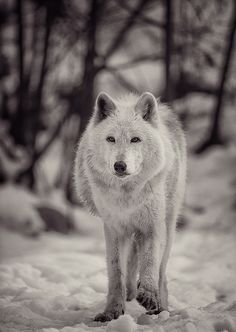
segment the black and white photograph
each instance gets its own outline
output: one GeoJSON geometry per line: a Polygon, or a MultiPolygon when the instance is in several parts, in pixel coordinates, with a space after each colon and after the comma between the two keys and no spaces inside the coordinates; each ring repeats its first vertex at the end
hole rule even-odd
{"type": "Polygon", "coordinates": [[[236,332],[236,0],[0,0],[0,332],[236,332]]]}

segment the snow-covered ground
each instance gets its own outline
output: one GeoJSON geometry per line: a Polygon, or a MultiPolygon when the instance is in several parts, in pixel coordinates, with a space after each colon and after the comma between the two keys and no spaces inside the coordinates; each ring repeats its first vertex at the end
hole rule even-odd
{"type": "MultiPolygon", "coordinates": [[[[17,331],[70,332],[93,331],[127,332],[132,331],[184,331],[189,332],[204,331],[236,331],[236,196],[236,151],[234,146],[229,148],[215,149],[200,157],[191,157],[189,163],[189,176],[184,215],[185,227],[177,233],[168,269],[170,313],[165,312],[157,316],[145,316],[145,310],[134,300],[127,304],[126,314],[115,321],[103,324],[93,321],[94,316],[104,308],[106,296],[107,283],[103,236],[100,222],[83,211],[77,210],[78,232],[67,236],[54,233],[42,233],[40,237],[31,238],[6,228],[6,220],[1,227],[0,240],[1,263],[0,268],[0,332],[17,331]]],[[[27,211],[26,204],[19,200],[19,207],[15,201],[10,188],[12,197],[8,204],[12,215],[24,206],[23,212],[27,211]]],[[[4,210],[4,218],[7,219],[7,200],[5,195],[5,203],[0,199],[0,214],[4,210]]],[[[32,206],[36,201],[28,199],[28,204],[32,206]]],[[[21,217],[18,222],[22,223],[21,217]]]]}

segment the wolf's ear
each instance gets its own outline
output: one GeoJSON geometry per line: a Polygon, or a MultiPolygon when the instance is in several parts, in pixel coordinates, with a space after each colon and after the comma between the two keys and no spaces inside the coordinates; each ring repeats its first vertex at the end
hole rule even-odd
{"type": "Polygon", "coordinates": [[[140,97],[137,103],[135,108],[137,113],[139,113],[145,121],[150,122],[155,122],[155,119],[156,121],[158,116],[157,111],[157,106],[158,102],[154,96],[154,95],[148,92],[144,92],[140,97]]]}
{"type": "Polygon", "coordinates": [[[101,92],[97,97],[95,104],[95,110],[97,118],[100,121],[106,118],[112,113],[115,111],[116,107],[114,102],[110,96],[106,93],[105,92],[101,92]]]}

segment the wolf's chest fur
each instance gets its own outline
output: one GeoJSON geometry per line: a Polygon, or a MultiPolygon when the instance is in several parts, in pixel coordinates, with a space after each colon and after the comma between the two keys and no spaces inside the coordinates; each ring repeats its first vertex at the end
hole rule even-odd
{"type": "Polygon", "coordinates": [[[106,186],[102,187],[98,186],[92,187],[93,197],[96,205],[98,209],[101,214],[110,214],[118,216],[118,217],[122,215],[128,216],[141,207],[144,203],[146,199],[147,194],[147,190],[143,188],[141,190],[135,189],[130,188],[122,186],[116,187],[115,188],[106,186]],[[145,190],[146,195],[143,194],[145,190]]]}
{"type": "Polygon", "coordinates": [[[122,228],[131,232],[135,229],[146,229],[150,225],[147,223],[158,219],[157,216],[159,212],[158,190],[153,191],[152,185],[148,182],[141,187],[134,188],[129,185],[112,188],[105,186],[93,186],[92,189],[93,199],[99,213],[105,223],[108,223],[118,230],[122,228]],[[155,215],[157,218],[150,218],[150,215],[155,215]]]}

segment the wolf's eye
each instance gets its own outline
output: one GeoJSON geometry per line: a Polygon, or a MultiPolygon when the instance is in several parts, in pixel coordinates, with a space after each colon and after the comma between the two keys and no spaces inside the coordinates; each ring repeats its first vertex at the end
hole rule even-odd
{"type": "Polygon", "coordinates": [[[115,143],[115,138],[111,136],[108,136],[106,139],[108,142],[115,143]]]}
{"type": "Polygon", "coordinates": [[[131,139],[131,143],[136,143],[141,141],[142,140],[138,137],[134,137],[131,139]]]}

